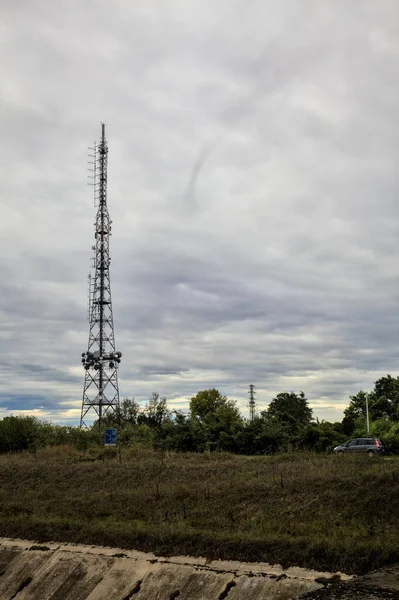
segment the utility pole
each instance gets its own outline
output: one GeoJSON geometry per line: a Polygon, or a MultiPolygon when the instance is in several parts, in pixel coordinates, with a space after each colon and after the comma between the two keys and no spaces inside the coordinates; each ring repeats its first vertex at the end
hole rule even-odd
{"type": "Polygon", "coordinates": [[[249,393],[248,391],[249,397],[248,407],[249,406],[250,421],[253,422],[255,417],[256,411],[255,393],[254,388],[256,387],[252,384],[250,384],[249,387],[249,393]]]}
{"type": "Polygon", "coordinates": [[[369,396],[367,392],[366,395],[366,419],[367,429],[367,433],[370,433],[370,428],[369,413],[369,409],[368,398],[369,396]]]}
{"type": "Polygon", "coordinates": [[[89,333],[88,348],[86,352],[82,354],[82,361],[85,371],[80,428],[88,428],[87,418],[97,418],[100,431],[104,416],[112,413],[117,414],[119,407],[118,367],[123,353],[115,350],[115,342],[111,294],[109,238],[111,234],[111,225],[107,205],[107,176],[108,148],[105,136],[105,124],[101,125],[101,143],[93,145],[92,164],[95,205],[98,209],[96,214],[94,256],[92,271],[89,276],[89,333]]]}

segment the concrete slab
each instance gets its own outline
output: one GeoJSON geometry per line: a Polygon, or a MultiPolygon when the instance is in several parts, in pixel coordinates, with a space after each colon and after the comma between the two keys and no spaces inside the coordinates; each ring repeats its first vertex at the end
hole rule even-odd
{"type": "Polygon", "coordinates": [[[35,542],[24,540],[16,539],[0,538],[0,545],[3,547],[12,547],[17,548],[21,550],[29,549],[34,543],[35,542]]]}
{"type": "Polygon", "coordinates": [[[340,572],[333,573],[327,572],[320,572],[306,569],[298,567],[288,567],[284,572],[288,577],[292,577],[297,578],[313,580],[317,578],[323,577],[328,579],[335,575],[339,576],[342,581],[349,580],[354,577],[340,572]]]}
{"type": "Polygon", "coordinates": [[[242,563],[239,561],[232,561],[216,560],[212,560],[214,561],[210,561],[207,565],[210,569],[222,572],[228,571],[232,572],[236,572],[240,567],[242,563]]]}
{"type": "Polygon", "coordinates": [[[15,558],[20,555],[20,551],[18,548],[6,547],[0,547],[0,577],[4,572],[10,563],[15,558]]]}
{"type": "MultiPolygon", "coordinates": [[[[322,585],[315,582],[316,578],[324,576],[327,581],[333,574],[311,571],[294,567],[284,571],[280,565],[270,565],[266,563],[244,563],[237,561],[207,560],[201,557],[176,556],[172,557],[157,557],[153,554],[112,548],[67,544],[37,544],[50,550],[32,550],[34,543],[22,540],[2,540],[0,542],[0,600],[124,600],[132,598],[136,600],[222,600],[291,600],[306,592],[317,595],[322,585]],[[1,573],[1,564],[5,567],[1,573]]],[[[397,569],[383,574],[370,574],[370,585],[381,583],[378,577],[391,589],[397,582],[398,590],[397,569]]],[[[345,582],[338,585],[346,586],[345,582]]]]}
{"type": "Polygon", "coordinates": [[[241,562],[237,571],[237,574],[244,574],[249,573],[253,574],[274,575],[278,576],[284,574],[284,570],[281,565],[278,564],[274,565],[266,563],[253,563],[241,562]]]}
{"type": "Polygon", "coordinates": [[[177,590],[181,588],[184,583],[188,580],[192,569],[188,567],[163,563],[155,563],[151,568],[143,579],[140,587],[135,594],[135,600],[161,600],[165,599],[169,600],[170,596],[177,590]]]}
{"type": "Polygon", "coordinates": [[[142,561],[154,561],[158,560],[156,555],[152,553],[145,553],[140,551],[132,550],[125,550],[121,549],[123,550],[118,550],[118,552],[126,554],[126,556],[135,560],[142,561]]]}
{"type": "Polygon", "coordinates": [[[88,545],[75,544],[69,543],[59,544],[58,550],[65,552],[71,552],[75,553],[88,554],[91,550],[95,550],[97,554],[106,554],[108,549],[106,548],[100,548],[88,545]]]}
{"type": "Polygon", "coordinates": [[[210,571],[198,570],[194,570],[187,581],[180,590],[179,600],[203,600],[218,599],[224,597],[229,598],[223,595],[228,592],[229,586],[232,582],[234,578],[234,574],[230,572],[222,573],[217,573],[210,571]]]}
{"type": "Polygon", "coordinates": [[[129,598],[135,589],[139,589],[140,584],[145,576],[153,566],[149,561],[137,561],[127,558],[125,559],[115,559],[114,563],[98,585],[94,589],[87,598],[87,600],[119,600],[129,598]]]}
{"type": "Polygon", "coordinates": [[[89,561],[86,556],[80,553],[73,554],[72,552],[56,551],[51,557],[34,575],[32,582],[23,589],[18,595],[18,600],[85,600],[89,594],[97,585],[109,567],[109,559],[97,557],[89,561]]]}
{"type": "Polygon", "coordinates": [[[59,543],[53,542],[39,543],[41,542],[33,542],[29,548],[30,549],[48,549],[54,551],[58,549],[59,549],[60,545],[59,543]]]}
{"type": "Polygon", "coordinates": [[[181,600],[204,600],[217,599],[225,589],[228,582],[232,581],[234,576],[232,573],[222,574],[218,574],[211,571],[196,569],[190,566],[169,564],[165,563],[156,563],[144,578],[140,589],[134,596],[135,600],[168,600],[177,596],[181,600]]]}
{"type": "Polygon", "coordinates": [[[108,573],[114,562],[113,560],[107,557],[97,556],[93,557],[81,556],[79,566],[63,583],[52,598],[52,600],[85,600],[98,585],[102,581],[104,574],[108,573]]]}
{"type": "Polygon", "coordinates": [[[20,550],[24,550],[29,549],[35,546],[39,546],[41,547],[45,546],[51,550],[55,550],[59,548],[60,544],[56,542],[48,542],[44,543],[19,539],[12,539],[0,537],[0,547],[8,547],[17,548],[20,550]]]}
{"type": "Polygon", "coordinates": [[[207,559],[202,557],[192,557],[183,555],[181,556],[164,557],[158,559],[159,562],[166,562],[176,564],[180,564],[198,566],[205,566],[207,563],[207,559]]]}
{"type": "Polygon", "coordinates": [[[234,585],[229,592],[227,599],[232,600],[291,600],[299,598],[301,594],[313,591],[323,587],[313,581],[290,579],[289,578],[279,579],[260,575],[252,577],[242,576],[234,579],[234,585]]]}
{"type": "Polygon", "coordinates": [[[30,551],[28,550],[20,551],[18,553],[13,560],[10,561],[0,579],[0,599],[7,600],[13,597],[23,585],[32,579],[37,571],[53,556],[51,551],[44,552],[42,551],[30,551]]]}
{"type": "Polygon", "coordinates": [[[119,548],[103,547],[84,545],[76,545],[72,544],[61,544],[58,549],[67,552],[78,552],[89,555],[98,555],[118,558],[123,555],[123,556],[137,560],[155,561],[157,558],[153,553],[146,553],[134,550],[128,550],[119,548]]]}
{"type": "Polygon", "coordinates": [[[186,583],[190,576],[192,568],[184,566],[162,563],[155,563],[144,578],[140,589],[135,596],[135,600],[167,600],[186,583]]]}

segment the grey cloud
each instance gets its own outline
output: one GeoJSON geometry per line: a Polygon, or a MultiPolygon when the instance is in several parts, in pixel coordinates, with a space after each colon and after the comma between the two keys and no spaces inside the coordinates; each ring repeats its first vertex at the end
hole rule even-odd
{"type": "Polygon", "coordinates": [[[66,374],[63,370],[44,366],[22,363],[17,367],[19,372],[24,378],[31,377],[37,380],[41,380],[55,382],[66,382],[71,383],[76,381],[77,376],[66,374]]]}
{"type": "Polygon", "coordinates": [[[399,297],[396,260],[398,232],[397,107],[398,5],[394,2],[353,1],[251,2],[173,2],[98,2],[95,8],[62,2],[6,2],[4,49],[6,58],[1,95],[3,217],[0,229],[1,318],[0,355],[5,376],[0,379],[0,393],[26,399],[26,407],[32,406],[23,386],[32,384],[32,395],[54,398],[53,419],[61,397],[63,410],[79,405],[83,380],[76,371],[87,340],[86,279],[93,240],[94,211],[91,190],[85,188],[86,148],[98,136],[100,120],[106,120],[109,140],[109,206],[114,225],[111,241],[113,297],[117,344],[122,351],[121,394],[146,399],[155,387],[171,399],[189,398],[199,389],[214,385],[238,400],[245,411],[246,385],[251,382],[259,387],[258,402],[263,406],[282,388],[304,389],[320,416],[336,418],[349,396],[387,372],[395,373],[398,350],[396,316],[399,297]]]}
{"type": "Polygon", "coordinates": [[[15,411],[45,410],[52,412],[56,415],[60,408],[59,404],[40,394],[6,393],[0,393],[0,409],[8,411],[12,414],[15,411]]]}

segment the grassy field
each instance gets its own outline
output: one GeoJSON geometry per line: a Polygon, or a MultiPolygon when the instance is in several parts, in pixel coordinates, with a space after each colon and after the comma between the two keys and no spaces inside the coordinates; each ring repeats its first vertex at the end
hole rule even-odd
{"type": "Polygon", "coordinates": [[[245,457],[226,454],[166,454],[147,451],[123,451],[120,456],[112,449],[77,452],[69,448],[43,449],[36,454],[0,456],[0,536],[25,538],[43,542],[52,540],[140,549],[162,555],[188,554],[213,558],[280,563],[284,566],[297,565],[322,570],[340,570],[350,573],[359,573],[399,561],[399,460],[395,458],[370,458],[366,456],[324,456],[301,454],[258,457],[245,457]]]}

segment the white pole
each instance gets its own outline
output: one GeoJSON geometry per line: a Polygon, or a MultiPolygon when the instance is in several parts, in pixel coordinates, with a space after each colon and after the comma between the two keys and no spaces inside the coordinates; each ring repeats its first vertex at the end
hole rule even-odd
{"type": "Polygon", "coordinates": [[[368,394],[366,394],[366,416],[367,428],[367,432],[370,433],[370,428],[369,415],[368,398],[368,394]]]}

